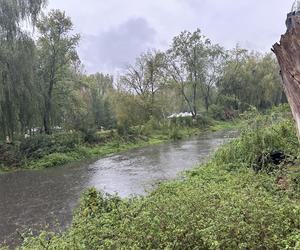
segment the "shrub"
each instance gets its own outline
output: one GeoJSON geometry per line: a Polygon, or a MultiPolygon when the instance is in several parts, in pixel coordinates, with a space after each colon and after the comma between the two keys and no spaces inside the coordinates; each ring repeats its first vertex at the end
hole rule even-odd
{"type": "Polygon", "coordinates": [[[290,120],[271,121],[267,118],[263,117],[258,117],[246,130],[242,132],[240,138],[235,140],[228,145],[219,150],[215,156],[216,163],[221,165],[225,164],[229,164],[233,162],[238,163],[242,166],[252,167],[254,169],[258,171],[265,171],[269,172],[279,168],[280,167],[270,160],[270,156],[276,152],[280,152],[284,155],[285,161],[294,161],[294,156],[298,155],[299,147],[294,122],[290,120]]]}
{"type": "Polygon", "coordinates": [[[117,128],[117,132],[120,137],[122,137],[119,139],[123,140],[133,142],[139,137],[138,130],[134,128],[126,126],[118,126],[117,128]]]}
{"type": "Polygon", "coordinates": [[[169,129],[169,138],[173,140],[178,140],[182,139],[183,136],[182,135],[180,132],[180,131],[179,127],[175,126],[171,126],[169,129]]]}
{"type": "Polygon", "coordinates": [[[191,117],[173,117],[175,118],[171,118],[171,125],[178,126],[183,126],[192,127],[194,125],[193,118],[191,117]]]}
{"type": "Polygon", "coordinates": [[[88,129],[83,129],[81,130],[83,139],[84,141],[85,142],[89,144],[97,144],[101,142],[101,138],[98,136],[97,131],[95,128],[86,128],[88,129]]]}
{"type": "Polygon", "coordinates": [[[43,135],[39,135],[30,137],[21,142],[20,148],[20,152],[23,157],[29,159],[39,159],[47,155],[55,153],[64,153],[72,151],[79,145],[82,143],[82,136],[78,133],[63,133],[65,134],[43,135]]]}
{"type": "Polygon", "coordinates": [[[74,158],[70,156],[63,153],[55,153],[44,156],[42,159],[36,161],[34,165],[34,167],[38,169],[38,168],[42,169],[47,168],[59,166],[61,166],[67,163],[74,161],[74,158]]]}
{"type": "Polygon", "coordinates": [[[0,144],[0,167],[18,167],[21,163],[21,158],[19,153],[19,149],[18,145],[13,144],[9,144],[3,143],[5,144],[0,144]]]}
{"type": "Polygon", "coordinates": [[[203,129],[213,125],[213,122],[212,117],[211,119],[208,115],[202,114],[200,115],[198,115],[196,121],[196,123],[198,127],[203,129]]]}
{"type": "Polygon", "coordinates": [[[211,117],[215,119],[216,120],[224,121],[229,120],[231,120],[237,117],[238,115],[238,111],[231,108],[228,108],[216,105],[211,105],[209,113],[210,113],[211,117]]]}

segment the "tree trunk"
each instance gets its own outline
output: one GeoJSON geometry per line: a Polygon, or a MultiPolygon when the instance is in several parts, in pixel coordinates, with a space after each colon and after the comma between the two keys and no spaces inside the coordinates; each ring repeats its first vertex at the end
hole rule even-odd
{"type": "Polygon", "coordinates": [[[44,120],[43,118],[44,125],[44,129],[46,134],[50,135],[51,133],[51,119],[52,101],[52,93],[54,84],[54,80],[51,79],[50,81],[49,88],[47,95],[45,99],[45,103],[44,120]]]}
{"type": "Polygon", "coordinates": [[[46,134],[50,135],[51,133],[51,120],[52,102],[52,94],[55,83],[56,69],[56,54],[54,51],[54,55],[52,59],[50,74],[49,82],[49,86],[45,99],[45,108],[43,120],[44,124],[44,129],[46,134]]]}
{"type": "Polygon", "coordinates": [[[295,15],[291,17],[289,13],[289,17],[290,23],[287,31],[281,38],[280,43],[276,43],[273,47],[272,51],[274,52],[278,60],[281,70],[281,75],[282,77],[284,90],[291,108],[293,116],[296,122],[297,128],[298,139],[300,144],[300,16],[295,15]]]}
{"type": "Polygon", "coordinates": [[[209,100],[208,96],[205,96],[204,99],[205,103],[205,107],[207,114],[209,110],[209,100]]]}
{"type": "Polygon", "coordinates": [[[44,126],[44,130],[45,134],[49,135],[51,134],[50,123],[50,114],[49,109],[48,111],[46,107],[43,120],[44,126]]]}

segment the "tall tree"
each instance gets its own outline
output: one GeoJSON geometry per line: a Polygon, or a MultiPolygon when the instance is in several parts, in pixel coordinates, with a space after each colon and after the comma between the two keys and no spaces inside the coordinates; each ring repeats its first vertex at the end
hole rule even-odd
{"type": "Polygon", "coordinates": [[[219,94],[235,99],[239,109],[242,111],[250,105],[254,106],[261,110],[269,108],[274,105],[281,103],[284,99],[283,91],[280,85],[280,79],[277,73],[278,69],[278,65],[273,55],[269,54],[249,53],[248,51],[237,48],[229,52],[229,57],[224,66],[222,77],[218,84],[219,94]]]}
{"type": "Polygon", "coordinates": [[[217,86],[221,79],[223,74],[224,65],[226,61],[228,55],[224,52],[223,48],[218,45],[212,45],[207,47],[207,52],[203,67],[204,67],[204,80],[201,85],[200,83],[201,94],[204,100],[204,105],[207,112],[213,100],[212,99],[212,93],[213,89],[217,86]]]}
{"type": "Polygon", "coordinates": [[[187,31],[182,32],[180,35],[174,38],[172,46],[167,53],[168,57],[167,72],[171,77],[173,82],[177,85],[191,112],[194,118],[198,115],[198,104],[199,96],[202,96],[207,111],[209,107],[212,92],[212,88],[216,83],[221,72],[222,60],[224,57],[223,49],[217,45],[213,45],[209,39],[202,35],[199,29],[192,33],[187,31]]]}
{"type": "Polygon", "coordinates": [[[7,40],[12,40],[16,37],[18,33],[23,33],[21,27],[22,21],[26,21],[35,24],[35,23],[40,12],[45,5],[48,0],[17,0],[19,1],[11,0],[0,0],[0,33],[5,36],[7,40]]]}
{"type": "Polygon", "coordinates": [[[110,94],[113,90],[113,77],[109,75],[105,75],[98,72],[97,74],[89,76],[87,80],[90,93],[90,100],[91,104],[90,104],[94,122],[97,128],[102,128],[100,127],[108,128],[112,127],[114,122],[113,121],[112,112],[110,109],[110,103],[109,98],[110,94]]]}
{"type": "Polygon", "coordinates": [[[146,111],[149,116],[154,115],[155,107],[155,98],[158,91],[163,87],[164,83],[163,69],[164,63],[164,56],[161,52],[154,51],[150,52],[144,53],[137,58],[135,64],[128,67],[125,75],[121,77],[121,82],[124,86],[124,88],[130,91],[136,95],[140,97],[144,104],[146,111]]]}
{"type": "Polygon", "coordinates": [[[33,123],[36,104],[31,95],[35,94],[34,82],[35,78],[35,46],[33,40],[28,34],[21,29],[22,25],[25,21],[31,25],[34,25],[41,10],[47,1],[43,0],[21,0],[17,1],[7,0],[1,0],[0,3],[0,128],[0,137],[4,137],[8,136],[12,139],[17,131],[23,131],[33,126],[33,123]]]}
{"type": "Polygon", "coordinates": [[[44,16],[37,24],[38,29],[41,35],[38,41],[38,47],[41,66],[41,74],[43,79],[44,101],[44,109],[43,120],[45,133],[50,134],[51,132],[51,118],[53,95],[53,90],[58,81],[62,79],[63,73],[70,64],[79,60],[77,55],[76,48],[80,39],[79,35],[72,35],[69,33],[73,30],[73,25],[70,18],[65,15],[65,12],[58,10],[52,10],[48,16],[44,16]]]}

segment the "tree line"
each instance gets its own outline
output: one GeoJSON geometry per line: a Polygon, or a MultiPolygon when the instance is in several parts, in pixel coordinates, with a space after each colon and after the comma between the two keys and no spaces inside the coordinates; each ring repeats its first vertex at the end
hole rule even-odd
{"type": "Polygon", "coordinates": [[[269,53],[265,54],[250,52],[237,46],[233,49],[227,50],[204,36],[199,29],[193,32],[184,31],[176,37],[166,51],[150,50],[141,54],[133,64],[127,66],[117,80],[110,74],[98,73],[91,75],[85,73],[76,50],[81,36],[73,32],[73,22],[62,10],[52,10],[46,15],[41,12],[46,4],[46,0],[1,0],[0,8],[0,140],[15,140],[39,133],[50,134],[60,130],[111,129],[120,126],[134,126],[144,124],[153,119],[159,120],[166,119],[171,113],[190,112],[195,120],[207,115],[217,119],[229,119],[253,106],[262,110],[286,101],[280,82],[279,69],[274,57],[269,53]],[[24,22],[28,23],[35,32],[26,31],[23,27],[24,22]]]}
{"type": "Polygon", "coordinates": [[[227,50],[217,44],[212,43],[198,28],[195,32],[184,31],[173,39],[172,45],[165,51],[151,50],[139,56],[134,64],[128,66],[123,76],[119,79],[117,92],[119,100],[114,104],[118,122],[125,124],[142,124],[153,118],[158,119],[166,119],[171,113],[189,112],[194,119],[210,116],[216,119],[230,119],[252,107],[262,110],[287,102],[282,88],[278,65],[274,57],[271,53],[264,54],[247,50],[237,46],[231,50],[227,50]]]}

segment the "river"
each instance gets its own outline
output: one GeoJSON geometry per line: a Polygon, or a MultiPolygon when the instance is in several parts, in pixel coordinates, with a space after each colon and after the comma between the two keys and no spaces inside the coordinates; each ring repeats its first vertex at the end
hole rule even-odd
{"type": "Polygon", "coordinates": [[[21,240],[20,233],[27,232],[30,228],[35,233],[48,227],[52,230],[64,230],[71,222],[73,209],[78,203],[79,197],[86,188],[93,187],[111,194],[117,193],[122,197],[147,194],[158,182],[175,178],[183,171],[190,169],[203,162],[222,144],[229,139],[234,137],[237,133],[227,131],[209,132],[193,138],[186,140],[136,149],[101,159],[95,162],[91,162],[72,164],[66,166],[36,171],[22,171],[0,175],[0,243],[5,241],[10,245],[18,244],[21,240]]]}

